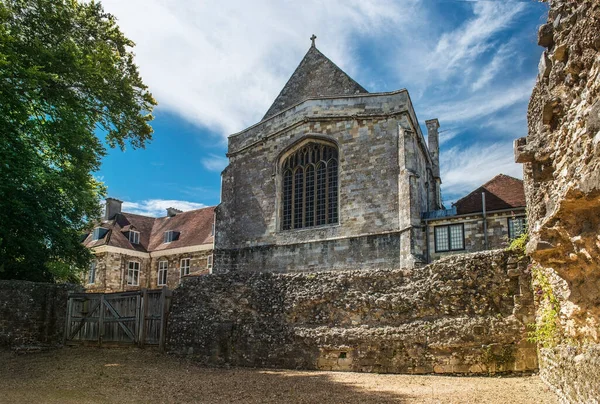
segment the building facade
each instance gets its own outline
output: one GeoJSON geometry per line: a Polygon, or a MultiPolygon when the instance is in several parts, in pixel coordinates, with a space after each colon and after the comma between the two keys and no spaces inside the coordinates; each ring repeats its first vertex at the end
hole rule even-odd
{"type": "Polygon", "coordinates": [[[448,255],[502,248],[507,247],[511,241],[526,231],[526,206],[523,181],[506,175],[500,174],[455,203],[452,209],[424,214],[423,220],[427,228],[429,255],[429,261],[435,260],[448,255]]]}
{"type": "Polygon", "coordinates": [[[423,212],[441,209],[438,134],[439,123],[435,119],[427,121],[428,141],[424,138],[407,90],[384,93],[369,93],[320,52],[313,44],[306,55],[262,120],[257,124],[229,137],[228,152],[229,164],[222,173],[222,198],[216,212],[215,271],[312,271],[338,269],[411,267],[427,261],[426,236],[421,218],[423,212]]]}
{"type": "Polygon", "coordinates": [[[115,292],[147,288],[176,287],[184,277],[211,273],[213,264],[214,216],[214,207],[210,207],[184,212],[171,208],[167,209],[167,217],[155,218],[120,211],[122,202],[108,197],[104,220],[84,239],[84,244],[91,249],[95,257],[84,280],[85,289],[92,292],[115,292]]]}

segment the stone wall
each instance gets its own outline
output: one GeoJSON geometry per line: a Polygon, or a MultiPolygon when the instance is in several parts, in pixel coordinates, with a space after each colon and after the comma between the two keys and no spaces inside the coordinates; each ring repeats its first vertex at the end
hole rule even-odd
{"type": "MultiPolygon", "coordinates": [[[[486,250],[483,217],[481,214],[473,214],[457,217],[447,217],[442,219],[430,220],[428,224],[430,257],[431,261],[436,260],[442,257],[452,255],[459,253],[474,252],[486,250]],[[436,226],[440,226],[460,223],[464,224],[464,251],[436,252],[435,244],[434,229],[436,226]]],[[[488,213],[487,218],[488,249],[495,249],[506,248],[510,244],[508,228],[508,218],[514,218],[525,217],[525,209],[522,208],[500,213],[488,213]]]]}
{"type": "Polygon", "coordinates": [[[527,264],[502,250],[468,255],[448,257],[422,268],[409,270],[334,271],[329,272],[282,274],[267,272],[236,272],[189,279],[174,291],[168,328],[167,344],[169,352],[190,357],[204,363],[267,367],[403,373],[479,373],[507,371],[528,371],[537,369],[536,347],[526,340],[525,324],[533,321],[533,301],[527,264]]]}
{"type": "Polygon", "coordinates": [[[362,263],[371,267],[379,265],[382,259],[388,259],[405,267],[413,265],[415,261],[424,261],[424,235],[420,221],[420,212],[437,208],[436,197],[435,179],[431,176],[431,159],[407,92],[402,90],[393,93],[371,94],[333,98],[310,99],[230,137],[228,151],[229,165],[222,173],[222,202],[216,210],[215,272],[224,272],[252,267],[267,271],[279,271],[290,266],[297,270],[326,270],[332,267],[350,269],[355,267],[355,263],[337,259],[341,254],[320,255],[343,238],[346,246],[363,237],[356,245],[364,257],[362,263]],[[294,230],[281,230],[281,157],[289,150],[311,139],[337,145],[339,153],[339,223],[313,228],[294,230]],[[378,235],[385,235],[378,243],[392,249],[373,255],[368,251],[369,239],[378,235]],[[387,243],[388,233],[395,233],[400,242],[387,243]],[[303,256],[295,255],[294,250],[304,242],[303,256]],[[310,267],[303,267],[305,260],[310,267]]]}
{"type": "Polygon", "coordinates": [[[551,0],[548,23],[539,28],[538,43],[545,49],[540,61],[538,79],[529,104],[528,117],[529,130],[527,138],[517,140],[515,149],[517,162],[524,162],[524,174],[531,238],[527,249],[534,261],[539,302],[537,334],[541,347],[541,375],[549,383],[569,402],[596,402],[600,396],[600,377],[598,371],[600,332],[600,65],[600,0],[551,0]]]}
{"type": "Polygon", "coordinates": [[[181,259],[190,258],[190,276],[204,275],[210,273],[208,258],[213,254],[212,248],[203,250],[173,254],[166,250],[164,254],[150,257],[148,253],[132,252],[136,255],[113,252],[106,252],[96,253],[96,281],[92,284],[88,283],[89,274],[85,274],[84,283],[88,292],[102,292],[107,293],[131,290],[138,290],[142,288],[156,289],[165,285],[158,285],[158,269],[160,261],[168,261],[167,280],[167,287],[172,289],[178,286],[181,280],[181,259]],[[127,285],[127,274],[129,261],[140,262],[139,285],[135,286],[127,285]]]}
{"type": "Polygon", "coordinates": [[[69,291],[82,291],[81,286],[66,284],[37,283],[24,281],[10,281],[0,280],[0,347],[15,347],[33,345],[56,345],[62,342],[66,318],[67,295],[69,291]]]}

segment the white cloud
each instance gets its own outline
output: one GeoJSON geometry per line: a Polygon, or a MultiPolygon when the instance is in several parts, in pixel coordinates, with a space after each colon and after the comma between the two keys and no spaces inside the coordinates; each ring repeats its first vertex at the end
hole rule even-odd
{"type": "Polygon", "coordinates": [[[482,144],[474,144],[467,148],[461,148],[455,147],[440,153],[440,163],[443,195],[448,196],[452,199],[463,196],[480,186],[498,174],[505,174],[522,179],[522,165],[514,163],[514,158],[511,141],[486,145],[482,144]]]}
{"type": "Polygon", "coordinates": [[[527,80],[508,87],[495,87],[483,92],[478,93],[469,98],[461,99],[454,99],[442,100],[426,108],[427,114],[437,116],[441,122],[446,124],[451,123],[460,123],[464,125],[471,121],[481,119],[529,99],[533,85],[533,80],[527,80]]]}
{"type": "Polygon", "coordinates": [[[516,16],[526,8],[525,4],[512,2],[475,2],[473,6],[474,18],[468,21],[458,29],[442,35],[431,59],[429,68],[438,70],[445,76],[458,72],[464,71],[464,66],[471,67],[474,61],[492,46],[495,35],[509,27],[516,16]]]}
{"type": "Polygon", "coordinates": [[[221,156],[213,154],[209,154],[209,157],[202,159],[202,164],[206,169],[210,171],[221,172],[228,164],[228,158],[221,156]]]}
{"type": "MultiPolygon", "coordinates": [[[[514,66],[520,52],[519,43],[501,37],[531,3],[509,1],[487,1],[463,3],[468,18],[458,24],[433,11],[444,3],[415,0],[307,0],[300,2],[260,0],[215,2],[191,0],[103,0],[106,11],[116,15],[121,29],[136,42],[135,54],[142,76],[159,102],[159,108],[176,114],[194,124],[207,127],[225,137],[259,121],[310,46],[310,34],[317,34],[317,46],[337,64],[364,85],[377,83],[386,87],[369,89],[376,91],[388,91],[406,87],[410,92],[418,115],[425,118],[440,118],[441,128],[440,143],[446,144],[465,133],[480,129],[482,136],[493,138],[522,136],[526,129],[525,116],[526,102],[531,93],[533,78],[516,71],[514,66]],[[384,67],[388,75],[384,78],[360,74],[376,68],[366,60],[361,67],[357,62],[358,42],[370,42],[375,54],[384,56],[377,67],[384,67]],[[513,76],[510,81],[501,80],[506,73],[513,76]]],[[[467,149],[441,150],[444,190],[452,194],[470,191],[500,172],[518,176],[521,167],[512,162],[512,146],[507,143],[489,145],[489,139],[481,139],[467,149]]],[[[209,171],[219,171],[226,166],[226,159],[209,153],[200,161],[209,171]]],[[[153,211],[143,200],[136,209],[153,211]]]]}
{"type": "Polygon", "coordinates": [[[132,202],[124,201],[122,205],[122,210],[125,212],[147,216],[158,217],[166,216],[166,210],[169,206],[183,211],[196,210],[207,206],[204,204],[186,201],[176,200],[150,199],[137,202],[132,202]]]}
{"type": "Polygon", "coordinates": [[[489,63],[481,69],[480,77],[472,83],[472,90],[475,91],[480,90],[491,83],[494,78],[510,63],[512,63],[516,55],[515,44],[512,42],[501,45],[489,63]]]}
{"type": "Polygon", "coordinates": [[[362,33],[370,35],[411,18],[411,11],[418,2],[414,0],[404,0],[401,8],[391,0],[345,0],[286,2],[264,0],[242,1],[213,1],[179,0],[175,2],[160,0],[104,0],[103,4],[106,11],[117,16],[119,25],[126,35],[136,42],[135,53],[142,77],[159,103],[159,107],[173,112],[194,123],[208,127],[226,136],[260,120],[300,60],[299,56],[308,50],[312,32],[318,36],[317,45],[343,68],[353,71],[351,34],[362,33]]]}

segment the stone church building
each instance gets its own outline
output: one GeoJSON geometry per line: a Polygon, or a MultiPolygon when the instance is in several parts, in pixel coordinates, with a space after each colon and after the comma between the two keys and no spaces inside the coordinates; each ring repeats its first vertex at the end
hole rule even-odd
{"type": "Polygon", "coordinates": [[[421,218],[423,212],[441,209],[438,128],[438,119],[426,120],[427,140],[423,135],[409,95],[406,89],[381,93],[370,93],[344,72],[316,48],[314,42],[295,71],[260,122],[228,138],[229,164],[222,174],[222,201],[216,211],[215,272],[254,270],[259,271],[309,271],[339,269],[411,267],[427,261],[426,234],[421,218]]]}

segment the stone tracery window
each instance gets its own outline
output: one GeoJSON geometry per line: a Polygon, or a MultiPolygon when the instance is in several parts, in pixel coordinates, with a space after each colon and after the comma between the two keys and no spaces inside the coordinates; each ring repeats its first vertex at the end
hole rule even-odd
{"type": "Polygon", "coordinates": [[[335,146],[319,142],[308,142],[284,159],[282,167],[282,230],[297,229],[338,223],[338,151],[335,146]]]}

